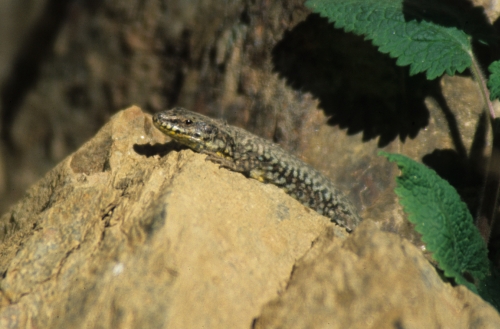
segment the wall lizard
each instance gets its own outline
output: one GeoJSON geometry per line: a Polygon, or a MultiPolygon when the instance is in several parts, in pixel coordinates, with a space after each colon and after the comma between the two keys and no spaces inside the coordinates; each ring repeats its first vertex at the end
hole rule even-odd
{"type": "Polygon", "coordinates": [[[177,142],[187,146],[197,152],[207,155],[207,159],[218,164],[223,167],[263,182],[273,184],[284,190],[288,194],[303,204],[315,210],[350,231],[360,223],[361,219],[353,205],[341,191],[333,185],[331,181],[318,171],[287,152],[277,145],[250,133],[245,130],[182,108],[178,107],[170,110],[159,112],[153,115],[154,126],[177,142]]]}

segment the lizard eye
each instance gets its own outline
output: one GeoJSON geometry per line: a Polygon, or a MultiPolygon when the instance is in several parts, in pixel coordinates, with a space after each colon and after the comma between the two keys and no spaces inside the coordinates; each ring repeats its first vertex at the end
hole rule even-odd
{"type": "Polygon", "coordinates": [[[186,125],[189,125],[193,123],[192,120],[188,119],[186,119],[185,122],[186,125]]]}
{"type": "Polygon", "coordinates": [[[200,138],[201,136],[201,134],[199,133],[195,133],[194,135],[196,138],[200,138]]]}

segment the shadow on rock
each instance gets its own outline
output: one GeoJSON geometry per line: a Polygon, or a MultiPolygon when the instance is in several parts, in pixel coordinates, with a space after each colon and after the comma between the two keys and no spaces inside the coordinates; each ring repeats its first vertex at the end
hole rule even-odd
{"type": "Polygon", "coordinates": [[[330,118],[329,123],[346,129],[349,134],[363,132],[363,140],[370,140],[379,137],[379,146],[385,146],[397,137],[404,141],[408,137],[413,138],[428,124],[429,113],[424,103],[425,96],[440,94],[439,81],[427,81],[423,74],[410,77],[406,67],[397,67],[394,59],[378,52],[376,48],[359,36],[336,29],[325,19],[313,14],[286,34],[273,50],[273,61],[276,71],[294,88],[311,93],[320,100],[320,105],[330,118]]]}
{"type": "Polygon", "coordinates": [[[148,157],[159,155],[163,157],[167,154],[172,151],[179,151],[185,149],[189,149],[182,145],[172,141],[164,144],[157,144],[159,143],[151,144],[133,144],[133,148],[136,153],[148,157]]]}

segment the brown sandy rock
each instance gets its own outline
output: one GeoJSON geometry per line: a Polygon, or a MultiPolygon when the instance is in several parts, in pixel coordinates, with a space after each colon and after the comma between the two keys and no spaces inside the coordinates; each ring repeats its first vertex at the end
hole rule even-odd
{"type": "Polygon", "coordinates": [[[252,328],[294,328],[385,328],[401,324],[404,328],[470,327],[492,328],[500,319],[495,310],[463,287],[453,288],[442,281],[417,248],[393,234],[380,232],[376,225],[368,221],[348,238],[345,231],[291,198],[274,186],[263,184],[219,167],[189,150],[181,150],[153,127],[149,116],[135,106],[115,115],[92,140],[62,162],[29,190],[24,198],[1,218],[0,270],[3,274],[0,285],[0,328],[252,328]]]}
{"type": "Polygon", "coordinates": [[[403,328],[407,329],[432,328],[500,328],[500,317],[494,308],[463,286],[455,287],[443,282],[436,271],[423,256],[420,250],[409,242],[394,234],[380,231],[372,221],[364,221],[346,241],[333,239],[327,233],[323,234],[310,252],[299,260],[285,293],[264,307],[261,316],[256,322],[255,329],[274,328],[361,328],[365,329],[386,328],[403,328]]]}
{"type": "MultiPolygon", "coordinates": [[[[274,186],[259,183],[205,161],[205,156],[186,150],[171,153],[171,144],[161,145],[167,139],[152,126],[151,118],[135,106],[119,113],[91,140],[51,171],[48,175],[29,190],[25,198],[2,217],[3,239],[0,267],[4,275],[1,284],[0,328],[249,328],[263,305],[284,289],[294,264],[310,247],[313,240],[328,226],[333,226],[327,219],[304,207],[274,186]]],[[[333,228],[339,237],[346,234],[341,228],[333,228]]]]}

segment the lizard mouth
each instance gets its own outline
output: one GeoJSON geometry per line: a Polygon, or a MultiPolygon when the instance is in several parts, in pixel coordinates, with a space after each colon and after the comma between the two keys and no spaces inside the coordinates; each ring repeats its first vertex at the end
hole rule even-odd
{"type": "Polygon", "coordinates": [[[200,138],[198,138],[196,134],[191,134],[183,129],[177,125],[173,124],[169,122],[163,122],[159,120],[153,115],[153,125],[166,135],[170,137],[175,141],[182,144],[194,149],[197,150],[200,148],[202,142],[200,138]]]}

